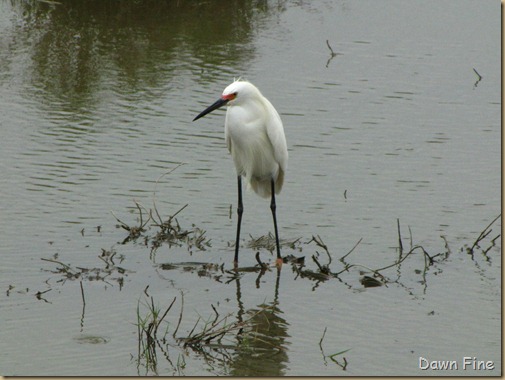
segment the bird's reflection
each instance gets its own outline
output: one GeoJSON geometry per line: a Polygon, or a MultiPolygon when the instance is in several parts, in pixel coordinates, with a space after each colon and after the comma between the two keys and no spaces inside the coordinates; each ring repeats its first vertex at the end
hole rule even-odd
{"type": "Polygon", "coordinates": [[[280,308],[279,295],[279,287],[281,271],[277,269],[275,288],[273,301],[261,303],[254,308],[246,310],[242,301],[240,277],[236,277],[236,294],[238,306],[237,319],[241,321],[247,320],[248,329],[237,336],[237,349],[230,364],[230,376],[283,376],[288,360],[287,348],[289,336],[288,329],[289,325],[285,319],[280,308]]]}

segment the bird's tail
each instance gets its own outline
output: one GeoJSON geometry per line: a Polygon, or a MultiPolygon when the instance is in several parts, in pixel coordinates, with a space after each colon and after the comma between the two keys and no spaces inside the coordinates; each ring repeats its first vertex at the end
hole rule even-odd
{"type": "MultiPolygon", "coordinates": [[[[271,197],[271,177],[265,178],[253,177],[249,179],[248,183],[255,193],[262,197],[267,198],[271,197]]],[[[275,193],[279,194],[282,188],[284,180],[284,172],[280,167],[274,184],[275,188],[275,193]]]]}

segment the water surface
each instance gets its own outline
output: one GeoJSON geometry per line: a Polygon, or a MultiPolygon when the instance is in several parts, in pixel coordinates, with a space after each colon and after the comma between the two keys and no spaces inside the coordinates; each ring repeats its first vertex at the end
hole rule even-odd
{"type": "MultiPolygon", "coordinates": [[[[0,173],[0,226],[2,265],[0,269],[1,369],[2,375],[183,375],[501,375],[501,244],[499,219],[473,256],[466,253],[478,236],[500,212],[500,4],[477,1],[418,2],[328,1],[313,3],[293,1],[249,2],[117,2],[111,1],[1,2],[0,7],[0,173]],[[329,257],[310,238],[319,235],[332,255],[331,271],[338,272],[344,265],[337,260],[363,239],[346,261],[381,269],[398,259],[398,219],[405,247],[420,245],[431,255],[441,253],[448,257],[425,271],[423,255],[418,252],[384,274],[392,281],[387,286],[364,288],[358,267],[324,282],[302,278],[286,266],[278,278],[274,270],[261,277],[248,272],[229,282],[182,269],[163,270],[162,263],[205,262],[231,267],[235,229],[235,172],[223,138],[224,111],[215,112],[194,124],[190,120],[213,101],[234,78],[240,77],[253,81],[278,109],[284,123],[290,158],[284,189],[277,202],[281,238],[301,241],[296,250],[285,248],[283,253],[306,257],[307,270],[317,271],[312,255],[325,265],[329,257]],[[167,348],[173,364],[184,359],[185,365],[172,365],[160,352],[156,372],[137,359],[137,306],[148,294],[165,309],[175,297],[179,297],[167,320],[175,326],[184,292],[184,317],[178,335],[188,334],[199,316],[214,318],[212,306],[238,320],[266,309],[265,319],[254,322],[263,336],[246,350],[215,354],[213,359],[182,350],[174,340],[167,348]],[[138,212],[134,200],[152,209],[154,190],[157,209],[166,218],[188,203],[177,217],[183,228],[200,227],[211,242],[205,251],[162,245],[154,255],[141,242],[120,244],[127,235],[111,213],[134,226],[138,212]],[[102,249],[116,251],[126,274],[113,273],[108,281],[83,278],[84,310],[79,280],[66,279],[46,257],[80,268],[103,268],[102,249]],[[464,355],[495,362],[495,371],[420,371],[419,358],[462,361],[464,355]],[[335,359],[348,361],[345,370],[328,356],[348,349],[335,359]]],[[[269,203],[246,192],[242,243],[272,231],[269,203]]],[[[243,266],[255,265],[255,249],[242,248],[240,259],[243,266]]],[[[263,261],[272,260],[268,252],[261,251],[263,261]]]]}

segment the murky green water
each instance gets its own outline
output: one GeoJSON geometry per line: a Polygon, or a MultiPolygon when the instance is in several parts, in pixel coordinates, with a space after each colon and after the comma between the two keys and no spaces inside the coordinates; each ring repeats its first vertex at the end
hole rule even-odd
{"type": "MultiPolygon", "coordinates": [[[[115,1],[4,1],[0,1],[0,162],[0,250],[3,260],[0,269],[0,373],[4,375],[454,375],[501,375],[501,254],[500,219],[470,256],[466,251],[500,212],[500,7],[498,2],[467,1],[426,2],[378,1],[125,2],[115,1]],[[299,242],[282,250],[285,255],[305,256],[305,268],[285,264],[280,274],[275,271],[231,273],[235,227],[235,172],[223,138],[224,112],[216,112],[195,124],[190,121],[217,97],[236,76],[254,82],[276,107],[284,122],[290,158],[284,189],[277,202],[281,238],[299,242]],[[140,239],[121,244],[128,234],[110,212],[131,226],[139,224],[136,200],[146,211],[153,208],[153,191],[157,209],[164,220],[187,204],[177,217],[182,232],[203,236],[201,250],[195,240],[180,240],[180,245],[151,246],[159,229],[150,222],[140,239]],[[367,288],[361,283],[365,269],[355,266],[335,277],[322,276],[313,256],[321,266],[329,263],[329,255],[311,239],[320,235],[332,258],[329,268],[334,275],[351,263],[374,269],[385,267],[399,258],[397,218],[401,224],[404,252],[419,244],[436,261],[429,267],[420,248],[398,265],[382,271],[386,286],[367,288]],[[163,311],[177,298],[162,325],[169,333],[155,348],[156,358],[144,356],[137,326],[139,316],[147,317],[152,295],[154,307],[163,311]],[[244,332],[233,331],[198,348],[184,347],[179,339],[201,329],[226,316],[225,324],[244,323],[244,332]],[[457,361],[458,370],[420,370],[420,357],[432,361],[457,361]],[[494,362],[494,370],[463,369],[463,357],[494,362]],[[343,262],[338,260],[362,240],[343,262]]],[[[246,192],[240,263],[244,268],[256,265],[256,249],[247,247],[250,241],[273,230],[267,201],[246,192]]],[[[270,253],[260,249],[262,262],[272,261],[270,253]]]]}

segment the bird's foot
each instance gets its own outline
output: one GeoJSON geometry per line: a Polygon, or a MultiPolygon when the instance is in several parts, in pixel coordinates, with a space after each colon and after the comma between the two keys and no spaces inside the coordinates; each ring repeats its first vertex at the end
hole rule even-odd
{"type": "Polygon", "coordinates": [[[281,269],[283,263],[283,259],[279,257],[279,258],[276,259],[276,261],[275,266],[279,269],[281,269]]]}

